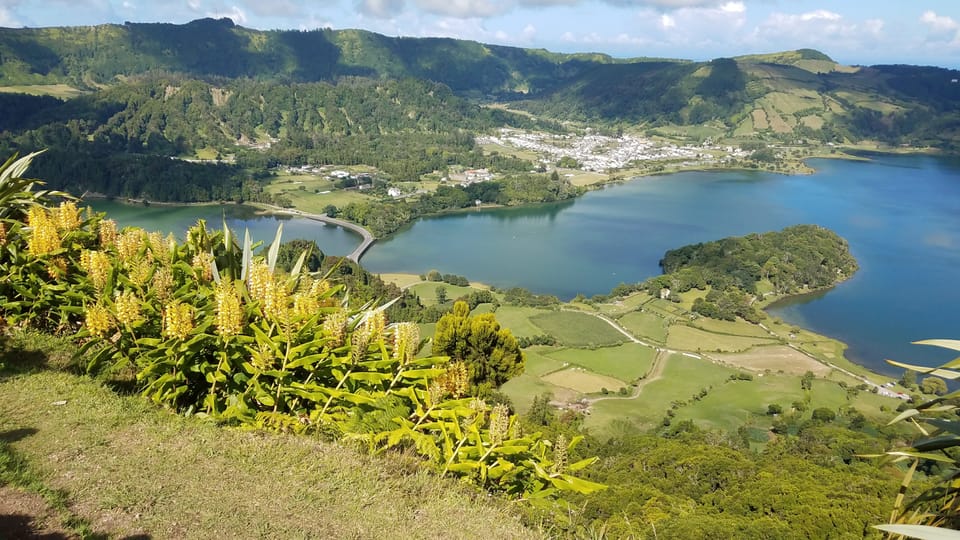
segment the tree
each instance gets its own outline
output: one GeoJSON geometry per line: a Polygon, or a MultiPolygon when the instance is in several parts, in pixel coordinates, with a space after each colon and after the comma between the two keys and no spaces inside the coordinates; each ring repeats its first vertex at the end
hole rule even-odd
{"type": "Polygon", "coordinates": [[[783,410],[782,406],[778,404],[769,404],[767,410],[767,415],[777,415],[782,414],[783,410]]]}
{"type": "Polygon", "coordinates": [[[917,377],[915,372],[906,369],[899,382],[903,386],[908,389],[912,389],[916,385],[917,381],[917,377]]]}
{"type": "Polygon", "coordinates": [[[806,371],[804,375],[802,376],[801,381],[801,388],[804,390],[811,390],[813,381],[815,377],[812,371],[806,371]]]}
{"type": "Polygon", "coordinates": [[[449,356],[453,362],[461,361],[466,363],[470,377],[471,393],[478,395],[485,395],[514,376],[523,372],[524,359],[517,341],[509,330],[501,327],[491,312],[470,317],[468,303],[458,300],[454,305],[452,312],[445,315],[437,322],[432,348],[433,354],[449,356]]]}
{"type": "Polygon", "coordinates": [[[921,380],[920,387],[923,393],[928,394],[942,395],[947,393],[948,389],[944,380],[935,376],[928,376],[921,380]]]}
{"type": "Polygon", "coordinates": [[[832,422],[836,417],[836,413],[832,410],[828,408],[823,407],[815,409],[812,413],[812,420],[825,423],[832,422]]]}
{"type": "Polygon", "coordinates": [[[442,304],[446,303],[447,299],[447,290],[445,286],[438,286],[435,290],[436,300],[438,304],[442,304]]]}

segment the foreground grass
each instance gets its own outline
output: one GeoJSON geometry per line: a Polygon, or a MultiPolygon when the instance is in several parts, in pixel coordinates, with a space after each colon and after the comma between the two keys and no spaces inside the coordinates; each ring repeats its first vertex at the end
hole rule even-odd
{"type": "Polygon", "coordinates": [[[40,353],[17,350],[4,355],[8,370],[0,375],[0,430],[9,453],[18,457],[18,476],[34,479],[24,489],[63,494],[74,522],[84,523],[84,530],[104,531],[111,536],[145,534],[155,538],[352,538],[417,537],[474,538],[481,537],[520,538],[537,536],[523,527],[514,509],[507,503],[443,479],[418,467],[414,459],[401,456],[378,459],[334,443],[311,438],[247,432],[223,428],[193,417],[182,417],[156,408],[139,397],[123,397],[96,381],[59,370],[23,370],[21,359],[44,362],[40,353]]]}

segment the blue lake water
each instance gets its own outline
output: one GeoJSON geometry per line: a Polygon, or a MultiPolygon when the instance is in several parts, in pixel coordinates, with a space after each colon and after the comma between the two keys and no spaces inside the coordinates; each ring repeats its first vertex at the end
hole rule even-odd
{"type": "MultiPolygon", "coordinates": [[[[848,240],[862,269],[850,280],[824,294],[797,299],[772,310],[774,315],[849,343],[848,357],[883,373],[900,373],[882,362],[886,358],[925,363],[950,360],[954,355],[933,348],[910,345],[911,341],[933,337],[960,338],[960,288],[956,283],[960,267],[960,160],[922,156],[873,156],[870,162],[811,160],[818,173],[808,176],[787,176],[758,172],[694,172],[639,179],[589,193],[574,201],[528,208],[511,208],[454,214],[420,220],[390,238],[374,245],[361,261],[370,271],[423,273],[432,268],[502,287],[519,286],[568,299],[577,294],[604,294],[621,282],[632,283],[660,273],[658,262],[666,250],[692,243],[776,229],[799,223],[816,223],[832,229],[848,240]]],[[[290,220],[286,228],[299,221],[317,236],[287,234],[283,236],[315,238],[327,254],[346,254],[360,241],[352,233],[305,220],[290,220]]],[[[262,239],[269,241],[275,228],[274,218],[261,218],[262,239]]],[[[215,216],[207,222],[218,224],[222,210],[214,208],[215,216]]],[[[160,217],[175,210],[157,208],[160,217]]],[[[188,215],[197,208],[175,209],[188,215]]],[[[151,220],[140,210],[135,217],[151,220]]],[[[119,215],[120,223],[132,223],[119,215]]]]}

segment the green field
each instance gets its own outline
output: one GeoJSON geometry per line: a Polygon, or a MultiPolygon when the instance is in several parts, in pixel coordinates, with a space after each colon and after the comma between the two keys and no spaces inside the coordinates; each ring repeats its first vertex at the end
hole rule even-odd
{"type": "Polygon", "coordinates": [[[652,340],[663,344],[667,338],[668,324],[667,320],[663,317],[650,312],[639,312],[635,311],[626,314],[618,319],[620,325],[639,338],[652,340]]]}
{"type": "Polygon", "coordinates": [[[447,301],[449,302],[478,290],[471,287],[463,287],[441,282],[422,282],[409,287],[410,291],[420,297],[421,301],[424,305],[437,305],[436,289],[443,286],[446,290],[447,301]]]}
{"type": "Polygon", "coordinates": [[[290,198],[296,208],[304,212],[322,214],[328,205],[333,205],[339,208],[351,203],[370,201],[371,197],[356,189],[346,190],[334,188],[331,180],[323,177],[311,175],[284,175],[278,177],[265,187],[266,191],[271,194],[282,194],[290,198]]]}
{"type": "Polygon", "coordinates": [[[667,346],[674,349],[690,351],[705,351],[734,352],[743,351],[758,345],[767,345],[775,343],[773,339],[745,336],[740,336],[712,333],[688,326],[679,324],[671,326],[667,340],[667,346]]]}
{"type": "Polygon", "coordinates": [[[654,349],[635,343],[627,343],[619,346],[598,348],[594,350],[564,349],[555,352],[549,353],[549,357],[562,362],[580,366],[602,375],[610,376],[625,382],[631,382],[647,374],[650,370],[655,353],[654,349]]]}
{"type": "Polygon", "coordinates": [[[540,376],[563,369],[567,365],[568,361],[560,358],[555,358],[552,353],[555,349],[551,347],[539,346],[535,346],[524,349],[525,366],[524,373],[536,376],[540,376]]]}
{"type": "Polygon", "coordinates": [[[34,95],[47,95],[63,99],[69,99],[88,93],[64,84],[52,84],[50,85],[27,85],[5,86],[0,86],[0,92],[7,93],[20,93],[34,95]]]}
{"type": "Polygon", "coordinates": [[[674,354],[669,357],[661,378],[647,383],[636,399],[610,399],[597,402],[591,407],[591,414],[585,418],[585,426],[603,432],[613,420],[624,419],[644,428],[651,428],[658,424],[674,400],[686,400],[703,388],[723,383],[735,370],[721,366],[705,360],[691,358],[680,354],[674,354]]]}
{"type": "Polygon", "coordinates": [[[509,329],[516,336],[530,337],[544,334],[544,330],[532,323],[530,319],[549,312],[541,309],[526,307],[509,306],[503,305],[496,311],[496,317],[501,326],[509,329]]]}
{"type": "Polygon", "coordinates": [[[620,388],[627,386],[627,383],[618,379],[598,374],[581,367],[572,367],[540,377],[544,381],[559,387],[566,388],[582,394],[590,394],[602,392],[605,388],[608,391],[616,391],[620,388]]]}
{"type": "Polygon", "coordinates": [[[530,318],[531,322],[541,329],[541,333],[546,333],[556,337],[558,341],[567,346],[600,346],[618,344],[625,341],[626,337],[600,318],[577,312],[562,311],[554,312],[542,312],[542,313],[530,318]]]}
{"type": "Polygon", "coordinates": [[[729,321],[714,319],[706,317],[700,317],[688,323],[689,325],[712,333],[758,337],[767,339],[772,337],[769,333],[758,325],[741,320],[735,321],[729,321]]]}

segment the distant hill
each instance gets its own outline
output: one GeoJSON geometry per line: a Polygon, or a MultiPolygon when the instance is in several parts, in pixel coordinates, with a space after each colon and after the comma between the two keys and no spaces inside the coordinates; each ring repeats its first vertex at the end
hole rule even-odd
{"type": "Polygon", "coordinates": [[[897,66],[850,67],[838,64],[820,51],[805,49],[694,63],[677,60],[617,59],[601,54],[565,54],[442,38],[393,38],[361,30],[259,31],[234,25],[229,19],[201,19],[183,25],[141,23],[62,28],[0,29],[0,86],[65,84],[80,89],[92,90],[119,84],[146,73],[174,73],[202,79],[247,78],[273,82],[334,82],[350,76],[380,79],[415,78],[441,83],[462,96],[518,102],[519,108],[560,119],[659,126],[713,123],[717,135],[742,136],[765,135],[782,138],[811,138],[829,143],[872,138],[894,143],[956,147],[960,98],[959,71],[931,67],[897,66]]]}

